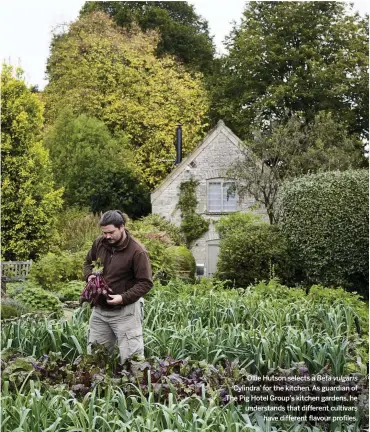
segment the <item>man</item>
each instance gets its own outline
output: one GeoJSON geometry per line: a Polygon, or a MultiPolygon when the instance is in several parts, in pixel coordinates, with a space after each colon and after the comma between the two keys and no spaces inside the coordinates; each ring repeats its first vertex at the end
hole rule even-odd
{"type": "Polygon", "coordinates": [[[122,364],[123,362],[134,354],[144,355],[144,346],[142,332],[143,308],[143,296],[153,287],[151,267],[148,255],[144,247],[133,238],[124,226],[129,218],[118,210],[110,210],[103,214],[100,220],[100,225],[102,229],[102,235],[96,239],[86,257],[84,265],[84,274],[87,282],[96,277],[93,273],[93,261],[100,261],[103,265],[103,276],[113,293],[107,300],[104,296],[100,296],[97,305],[93,307],[89,325],[88,352],[91,352],[91,346],[93,342],[105,345],[111,352],[117,339],[122,364]]]}

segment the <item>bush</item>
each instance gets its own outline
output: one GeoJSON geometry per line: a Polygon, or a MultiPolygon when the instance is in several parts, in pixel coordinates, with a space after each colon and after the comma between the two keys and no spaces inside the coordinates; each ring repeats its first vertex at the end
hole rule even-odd
{"type": "Polygon", "coordinates": [[[16,307],[12,306],[2,303],[1,306],[1,319],[7,319],[19,316],[20,315],[19,312],[16,307]]]}
{"type": "Polygon", "coordinates": [[[23,303],[14,299],[6,298],[7,299],[2,299],[1,304],[1,319],[7,319],[20,316],[29,312],[30,312],[30,308],[28,307],[23,303]]]}
{"type": "Polygon", "coordinates": [[[175,276],[176,272],[175,263],[174,257],[168,253],[168,244],[164,241],[159,238],[152,237],[144,235],[139,236],[137,233],[134,233],[134,237],[142,243],[146,249],[148,253],[150,260],[153,274],[154,278],[158,278],[163,281],[167,281],[175,276]]]}
{"type": "Polygon", "coordinates": [[[60,246],[62,250],[67,250],[75,252],[89,248],[94,240],[101,234],[101,230],[99,226],[100,215],[96,215],[89,213],[87,209],[68,208],[64,212],[60,214],[58,222],[58,230],[60,234],[61,240],[60,246]]]}
{"type": "Polygon", "coordinates": [[[128,225],[129,230],[140,231],[145,231],[149,232],[154,230],[156,232],[162,232],[166,234],[172,242],[176,245],[180,245],[185,244],[185,239],[180,230],[176,225],[170,222],[163,217],[159,215],[155,214],[151,214],[134,222],[130,221],[128,225]]]}
{"type": "Polygon", "coordinates": [[[308,175],[292,181],[283,186],[279,195],[280,216],[279,217],[281,229],[290,246],[293,249],[303,273],[304,283],[309,284],[322,284],[328,286],[341,286],[347,289],[360,292],[364,297],[368,297],[368,252],[369,248],[368,233],[368,184],[369,180],[367,170],[351,170],[342,172],[328,172],[312,175],[308,175]]]}
{"type": "Polygon", "coordinates": [[[16,297],[17,295],[21,293],[23,289],[27,286],[27,282],[24,282],[19,281],[15,282],[7,282],[6,287],[6,294],[7,298],[11,298],[12,299],[16,297]]]}
{"type": "Polygon", "coordinates": [[[168,253],[172,256],[174,260],[175,270],[178,276],[185,276],[184,273],[185,271],[187,273],[190,280],[194,279],[195,272],[196,266],[195,260],[190,250],[183,246],[173,246],[168,249],[168,253]]]}
{"type": "Polygon", "coordinates": [[[27,306],[31,311],[36,312],[45,311],[50,312],[54,312],[58,317],[63,315],[61,302],[59,300],[55,295],[45,290],[41,287],[34,284],[29,284],[22,290],[23,291],[14,298],[27,306]]]}
{"type": "Polygon", "coordinates": [[[152,267],[154,277],[166,282],[175,277],[180,271],[192,271],[193,266],[195,274],[195,263],[192,263],[193,258],[191,252],[182,244],[183,238],[178,227],[157,215],[150,215],[136,221],[129,221],[127,227],[133,237],[142,243],[148,251],[152,267]]]}
{"type": "Polygon", "coordinates": [[[81,281],[71,281],[58,285],[59,288],[57,294],[59,298],[62,302],[69,301],[75,301],[79,300],[80,295],[85,285],[85,282],[81,281]]]}
{"type": "Polygon", "coordinates": [[[30,273],[30,278],[39,284],[45,289],[56,292],[60,289],[60,283],[74,280],[83,279],[82,267],[86,256],[86,252],[78,252],[74,253],[67,251],[62,251],[58,253],[49,253],[32,265],[30,273]]]}
{"type": "Polygon", "coordinates": [[[238,214],[222,217],[219,223],[216,224],[216,228],[220,234],[220,250],[217,268],[216,277],[225,280],[231,280],[237,287],[244,287],[256,281],[267,280],[274,276],[278,277],[285,282],[291,279],[293,271],[291,260],[286,243],[277,226],[268,224],[253,215],[248,214],[238,214]]]}

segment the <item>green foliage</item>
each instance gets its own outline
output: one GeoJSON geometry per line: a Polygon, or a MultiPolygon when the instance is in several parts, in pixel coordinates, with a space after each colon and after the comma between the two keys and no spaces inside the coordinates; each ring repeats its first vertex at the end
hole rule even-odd
{"type": "Polygon", "coordinates": [[[147,233],[138,230],[130,231],[134,238],[140,241],[146,249],[149,255],[154,279],[158,278],[164,281],[168,280],[175,276],[176,270],[174,257],[168,253],[168,248],[171,243],[163,236],[163,233],[157,232],[151,232],[147,233]]]}
{"type": "Polygon", "coordinates": [[[189,249],[182,245],[183,246],[173,246],[168,248],[168,253],[174,258],[175,264],[176,272],[178,276],[188,277],[190,280],[194,279],[195,269],[196,271],[196,265],[194,257],[189,249]]]}
{"type": "Polygon", "coordinates": [[[75,301],[79,300],[80,295],[84,287],[85,283],[85,282],[76,280],[58,284],[58,292],[56,293],[61,301],[63,302],[68,301],[75,301]]]}
{"type": "Polygon", "coordinates": [[[247,138],[256,122],[258,127],[261,119],[268,121],[272,119],[285,120],[295,113],[300,113],[310,123],[319,111],[331,112],[334,119],[344,126],[350,134],[367,136],[369,119],[368,108],[368,67],[369,63],[368,50],[368,18],[346,12],[348,5],[342,2],[283,2],[251,1],[246,4],[241,24],[233,29],[226,43],[229,53],[223,58],[217,83],[213,89],[214,119],[222,118],[242,140],[247,138]]]}
{"type": "Polygon", "coordinates": [[[216,230],[220,225],[220,251],[217,266],[216,277],[225,280],[229,280],[239,287],[245,287],[256,281],[266,280],[270,279],[272,275],[278,277],[284,281],[288,280],[292,277],[293,269],[287,245],[277,226],[262,222],[257,216],[245,214],[234,214],[236,215],[224,216],[220,219],[219,225],[216,225],[216,230]]]}
{"type": "Polygon", "coordinates": [[[139,220],[128,222],[127,227],[131,234],[144,245],[148,252],[152,267],[154,278],[158,278],[164,281],[167,281],[177,276],[181,272],[195,271],[192,254],[183,244],[183,237],[178,228],[178,227],[158,215],[150,215],[139,220]]]}
{"type": "Polygon", "coordinates": [[[67,206],[87,207],[94,213],[114,208],[126,208],[130,217],[138,217],[146,214],[150,211],[149,190],[141,184],[139,176],[133,162],[133,156],[130,150],[127,137],[123,135],[113,137],[105,124],[100,120],[83,115],[75,116],[70,108],[63,109],[45,135],[44,142],[50,153],[57,186],[64,187],[64,199],[67,206]]]}
{"type": "Polygon", "coordinates": [[[157,233],[162,233],[168,240],[170,244],[172,242],[176,245],[181,245],[185,243],[184,237],[179,228],[174,224],[170,222],[162,216],[155,214],[151,214],[136,221],[129,221],[128,225],[127,225],[130,231],[139,231],[143,233],[148,234],[152,232],[157,233]]]}
{"type": "Polygon", "coordinates": [[[311,299],[314,303],[318,304],[333,305],[340,302],[351,308],[359,319],[359,321],[361,328],[364,333],[368,333],[369,323],[369,315],[368,304],[364,302],[359,294],[345,291],[343,288],[330,288],[319,285],[314,285],[309,290],[307,298],[311,299]]]}
{"type": "Polygon", "coordinates": [[[222,216],[216,223],[216,228],[221,238],[231,235],[235,231],[243,231],[247,225],[257,225],[262,223],[262,216],[249,211],[245,213],[235,212],[230,214],[226,216],[222,216]]]}
{"type": "Polygon", "coordinates": [[[53,312],[55,317],[59,317],[63,315],[62,307],[61,303],[57,297],[53,294],[46,290],[41,287],[34,284],[29,284],[22,290],[23,291],[14,298],[27,306],[31,311],[40,312],[46,311],[47,312],[53,312]]]}
{"type": "Polygon", "coordinates": [[[83,274],[82,269],[84,260],[86,256],[87,251],[81,251],[73,253],[69,251],[61,251],[56,253],[49,253],[33,264],[30,273],[30,278],[40,284],[43,288],[54,292],[59,291],[62,282],[66,282],[70,281],[83,279],[83,274]]]}
{"type": "Polygon", "coordinates": [[[2,301],[1,308],[1,319],[6,319],[15,317],[20,315],[19,312],[16,307],[5,304],[2,301]]]}
{"type": "Polygon", "coordinates": [[[305,125],[303,119],[294,115],[285,123],[279,123],[271,122],[268,128],[253,131],[253,138],[246,141],[246,147],[244,157],[238,159],[228,171],[228,175],[236,180],[236,188],[239,196],[251,195],[261,204],[265,207],[271,223],[277,223],[276,204],[279,189],[284,181],[309,173],[336,169],[345,170],[349,168],[360,167],[367,163],[363,153],[362,143],[356,135],[349,136],[344,125],[334,119],[330,113],[320,112],[309,125],[305,125]]]}
{"type": "MultiPolygon", "coordinates": [[[[290,368],[294,362],[305,361],[311,373],[317,373],[329,362],[334,366],[338,358],[342,365],[337,365],[344,373],[349,363],[359,355],[358,349],[366,345],[366,320],[361,323],[363,335],[359,336],[354,319],[366,311],[366,304],[353,295],[345,296],[339,292],[336,299],[334,289],[328,298],[328,289],[313,287],[307,296],[305,289],[285,287],[274,280],[244,289],[225,289],[225,282],[216,282],[206,279],[198,284],[185,284],[179,280],[172,280],[165,286],[156,284],[145,304],[145,320],[144,327],[146,346],[146,357],[168,355],[177,359],[189,356],[194,360],[203,360],[214,365],[239,358],[240,363],[250,373],[267,373],[272,367],[290,368]],[[180,314],[174,314],[173,310],[180,310],[180,314]],[[337,349],[338,355],[330,358],[337,349]]],[[[36,321],[30,317],[2,327],[2,346],[7,347],[7,341],[11,339],[11,347],[28,355],[33,354],[39,356],[46,353],[60,351],[64,359],[74,361],[79,352],[86,352],[86,334],[88,326],[90,308],[76,310],[71,321],[40,320],[36,321]],[[72,340],[74,335],[78,344],[72,340]]],[[[357,364],[357,370],[366,370],[367,351],[361,352],[362,364],[357,364]]]]}
{"type": "Polygon", "coordinates": [[[60,241],[59,245],[62,250],[68,250],[72,252],[77,252],[81,250],[88,250],[93,242],[101,233],[101,229],[99,225],[100,215],[89,213],[87,209],[79,209],[74,207],[72,208],[68,208],[59,214],[57,227],[60,235],[60,241]]]}
{"type": "Polygon", "coordinates": [[[168,54],[175,57],[195,71],[210,72],[214,53],[214,47],[209,32],[207,22],[194,12],[194,6],[185,2],[177,2],[160,1],[156,2],[134,1],[103,2],[89,1],[81,8],[80,17],[95,11],[105,11],[120,27],[131,28],[133,23],[137,23],[144,32],[151,29],[157,29],[161,35],[157,46],[156,53],[158,57],[168,54]]]}
{"type": "Polygon", "coordinates": [[[340,286],[357,291],[363,296],[368,297],[368,208],[368,190],[369,180],[367,170],[351,170],[343,172],[330,172],[304,176],[284,185],[280,193],[281,229],[292,248],[302,270],[305,283],[310,284],[315,283],[330,286],[340,286]]]}
{"type": "Polygon", "coordinates": [[[6,294],[7,298],[13,298],[23,290],[26,284],[25,280],[24,282],[17,281],[15,282],[7,282],[6,287],[6,294]]]}
{"type": "MultiPolygon", "coordinates": [[[[142,431],[151,421],[152,429],[190,431],[196,419],[213,432],[242,430],[260,427],[259,418],[251,414],[245,422],[245,404],[224,404],[222,399],[234,385],[250,385],[254,379],[251,375],[276,375],[291,385],[291,377],[306,375],[305,386],[317,383],[317,374],[324,375],[334,384],[335,377],[351,375],[358,390],[351,390],[364,404],[358,403],[359,423],[336,425],[332,430],[359,431],[365,427],[367,404],[367,379],[366,362],[368,358],[366,335],[360,336],[355,325],[355,310],[367,307],[354,295],[350,294],[321,287],[312,287],[308,296],[303,289],[285,287],[274,280],[244,289],[225,289],[225,283],[203,278],[199,284],[191,285],[174,279],[165,286],[157,284],[145,304],[145,362],[129,361],[122,366],[117,364],[117,349],[109,357],[104,349],[95,356],[86,354],[86,336],[91,308],[78,309],[69,320],[36,319],[32,316],[1,324],[2,360],[2,411],[6,430],[16,430],[22,420],[23,428],[32,431],[66,427],[71,429],[102,430],[111,421],[115,429],[142,431]]],[[[312,426],[271,421],[271,431],[312,431],[312,426]]]]}
{"type": "Polygon", "coordinates": [[[105,123],[111,132],[122,133],[129,137],[131,150],[134,154],[134,161],[145,183],[152,188],[158,185],[167,175],[172,168],[175,157],[174,137],[175,133],[174,125],[180,122],[186,125],[183,130],[184,154],[192,151],[203,137],[207,126],[205,115],[209,107],[208,97],[203,87],[201,74],[189,73],[173,59],[167,56],[157,59],[154,55],[159,37],[155,31],[141,32],[135,25],[129,32],[120,28],[103,12],[95,12],[80,18],[70,26],[68,32],[54,37],[47,66],[49,82],[43,94],[49,123],[53,122],[63,107],[70,106],[76,115],[84,113],[89,117],[97,118],[105,123]]]}
{"type": "Polygon", "coordinates": [[[30,312],[30,308],[26,305],[23,303],[12,298],[6,297],[8,298],[1,299],[1,319],[7,319],[20,316],[29,312],[30,312]]]}
{"type": "Polygon", "coordinates": [[[196,189],[199,183],[198,181],[191,179],[180,184],[180,191],[179,200],[176,208],[181,211],[181,222],[180,229],[184,236],[185,237],[187,246],[190,247],[191,243],[208,231],[209,225],[209,221],[206,220],[201,216],[196,213],[197,204],[196,189]]]}
{"type": "Polygon", "coordinates": [[[2,216],[1,220],[2,236],[2,255],[4,260],[15,260],[34,259],[49,250],[57,240],[58,234],[55,228],[56,216],[62,204],[62,189],[55,190],[48,152],[44,148],[40,140],[43,123],[43,107],[37,96],[31,93],[23,79],[22,72],[18,69],[14,78],[13,73],[13,68],[4,64],[1,73],[1,118],[2,176],[1,180],[2,192],[2,216]]]}

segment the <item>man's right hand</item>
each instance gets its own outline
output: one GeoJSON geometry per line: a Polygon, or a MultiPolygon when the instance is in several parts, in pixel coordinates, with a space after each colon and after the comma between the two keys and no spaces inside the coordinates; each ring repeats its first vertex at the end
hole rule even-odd
{"type": "Polygon", "coordinates": [[[91,276],[90,274],[87,280],[87,282],[91,282],[89,281],[93,279],[97,277],[96,276],[95,274],[91,274],[91,276]]]}

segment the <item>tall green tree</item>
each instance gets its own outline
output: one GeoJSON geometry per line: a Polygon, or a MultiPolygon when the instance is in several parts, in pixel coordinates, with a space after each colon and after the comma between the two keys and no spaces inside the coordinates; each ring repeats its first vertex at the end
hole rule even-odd
{"type": "Polygon", "coordinates": [[[49,128],[44,138],[44,142],[50,153],[57,185],[64,188],[64,199],[67,206],[87,207],[94,213],[114,208],[122,209],[131,217],[135,218],[143,216],[150,212],[150,201],[149,190],[140,181],[139,174],[135,172],[135,166],[133,162],[133,156],[129,148],[127,136],[121,135],[113,138],[107,127],[102,121],[82,115],[74,116],[71,109],[66,108],[61,112],[53,126],[49,128]]]}
{"type": "Polygon", "coordinates": [[[1,105],[2,181],[2,216],[1,220],[2,236],[2,255],[5,260],[35,259],[54,245],[58,237],[55,227],[58,212],[62,205],[62,189],[55,190],[52,171],[48,153],[41,141],[41,131],[43,124],[43,106],[36,96],[27,87],[23,78],[23,73],[19,68],[15,73],[11,66],[3,64],[1,75],[1,86],[2,90],[1,105]]]}
{"type": "Polygon", "coordinates": [[[80,17],[95,11],[102,11],[106,13],[121,27],[130,29],[134,23],[138,24],[142,31],[153,30],[158,30],[161,34],[156,50],[158,56],[169,54],[174,56],[192,69],[206,73],[211,72],[215,49],[209,31],[207,21],[195,13],[194,6],[184,1],[111,1],[104,2],[98,1],[87,1],[81,10],[80,17]]]}
{"type": "Polygon", "coordinates": [[[253,139],[246,141],[245,155],[233,164],[229,171],[229,176],[236,179],[235,187],[240,196],[251,195],[265,208],[271,224],[276,223],[276,202],[279,190],[284,181],[307,174],[321,171],[338,170],[342,171],[352,168],[359,168],[365,166],[367,162],[361,149],[361,142],[356,135],[349,135],[344,125],[337,122],[330,113],[320,112],[310,124],[305,124],[304,119],[294,116],[289,119],[286,124],[277,122],[271,123],[269,129],[257,130],[253,132],[253,139]]]}
{"type": "Polygon", "coordinates": [[[102,120],[114,134],[122,130],[128,135],[134,154],[135,161],[147,185],[154,188],[171,170],[175,159],[175,129],[178,122],[183,123],[183,154],[191,152],[203,137],[208,126],[206,116],[209,106],[208,95],[203,85],[201,74],[190,73],[168,56],[158,59],[154,55],[158,40],[158,36],[154,31],[143,33],[136,27],[129,31],[119,28],[104,12],[95,12],[80,19],[71,25],[69,31],[53,40],[51,52],[47,67],[49,82],[45,89],[43,96],[45,100],[49,123],[53,123],[59,111],[66,105],[70,106],[75,114],[84,114],[102,120]]]}
{"type": "Polygon", "coordinates": [[[227,41],[228,55],[224,57],[217,82],[213,94],[213,117],[222,117],[242,139],[248,137],[253,129],[272,120],[285,121],[295,113],[299,113],[310,123],[319,111],[328,111],[347,128],[348,132],[367,138],[369,118],[368,112],[369,98],[368,54],[369,50],[368,35],[368,16],[362,18],[357,14],[346,12],[346,3],[331,1],[318,2],[310,1],[293,2],[273,1],[249,1],[246,6],[240,26],[235,26],[227,41]]]}

